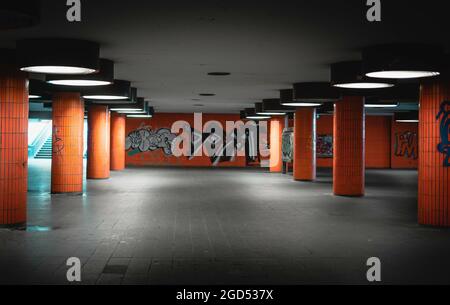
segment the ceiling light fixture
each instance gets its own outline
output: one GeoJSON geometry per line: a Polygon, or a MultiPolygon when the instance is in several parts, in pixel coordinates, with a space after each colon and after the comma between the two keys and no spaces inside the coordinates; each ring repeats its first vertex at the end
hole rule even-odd
{"type": "Polygon", "coordinates": [[[394,117],[396,122],[403,123],[415,123],[419,122],[418,112],[416,109],[415,111],[403,112],[399,112],[395,113],[394,117]]]}
{"type": "Polygon", "coordinates": [[[440,75],[440,71],[444,56],[444,48],[438,45],[420,44],[410,44],[393,44],[381,45],[369,47],[363,50],[363,69],[366,76],[385,79],[407,79],[431,77],[440,75]]]}
{"type": "Polygon", "coordinates": [[[231,74],[232,73],[226,72],[209,72],[208,75],[213,76],[227,76],[231,74]]]}
{"type": "Polygon", "coordinates": [[[204,97],[209,96],[214,96],[217,94],[211,93],[201,93],[198,95],[202,96],[206,96],[204,97]]]}
{"type": "Polygon", "coordinates": [[[72,76],[62,75],[48,75],[46,78],[47,82],[54,85],[83,87],[90,86],[103,86],[113,84],[114,80],[114,65],[113,61],[105,59],[100,59],[100,69],[98,73],[91,74],[85,75],[72,76]]]}
{"type": "Polygon", "coordinates": [[[114,104],[110,105],[110,110],[112,111],[116,111],[122,113],[133,112],[131,113],[142,112],[146,112],[148,109],[148,102],[145,101],[143,97],[139,97],[138,96],[136,104],[114,104]]]}
{"type": "Polygon", "coordinates": [[[270,119],[271,117],[267,115],[260,115],[256,114],[255,109],[256,108],[245,108],[243,113],[245,118],[245,119],[258,120],[263,120],[270,119]]]}
{"type": "Polygon", "coordinates": [[[71,39],[25,39],[17,42],[18,62],[21,70],[27,72],[51,74],[65,74],[74,75],[79,74],[84,75],[98,72],[100,68],[99,63],[99,44],[92,42],[83,40],[71,39]]]}
{"type": "Polygon", "coordinates": [[[302,82],[293,84],[293,89],[287,89],[280,91],[280,97],[282,105],[292,106],[293,107],[319,107],[324,103],[338,100],[340,95],[338,90],[335,88],[333,88],[329,82],[302,82]]]}
{"type": "Polygon", "coordinates": [[[362,63],[359,61],[346,61],[337,63],[331,65],[331,82],[332,86],[339,88],[346,89],[365,90],[369,89],[379,89],[393,87],[394,83],[378,79],[369,78],[365,77],[362,71],[362,63]]]}
{"type": "Polygon", "coordinates": [[[111,85],[95,87],[89,87],[83,90],[83,98],[87,99],[96,100],[126,100],[131,98],[132,92],[129,81],[121,80],[114,80],[114,83],[111,85]]]}
{"type": "Polygon", "coordinates": [[[29,95],[28,98],[31,99],[39,99],[43,97],[39,95],[38,95],[29,95]]]}
{"type": "Polygon", "coordinates": [[[260,103],[255,103],[255,114],[261,116],[274,116],[285,115],[286,113],[287,112],[279,111],[266,111],[263,107],[263,102],[258,102],[260,103]]]}
{"type": "Polygon", "coordinates": [[[394,108],[398,107],[399,103],[366,103],[365,106],[365,108],[394,108]]]}

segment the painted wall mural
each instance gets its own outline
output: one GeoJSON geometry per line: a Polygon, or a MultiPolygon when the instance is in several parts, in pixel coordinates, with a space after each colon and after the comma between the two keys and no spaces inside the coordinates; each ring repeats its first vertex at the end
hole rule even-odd
{"type": "Polygon", "coordinates": [[[148,151],[154,151],[160,149],[164,152],[164,154],[169,156],[172,155],[171,144],[176,135],[171,133],[170,128],[161,128],[153,130],[148,126],[142,124],[139,128],[130,132],[126,138],[126,150],[128,151],[128,155],[132,156],[132,155],[148,151]]]}
{"type": "Polygon", "coordinates": [[[450,167],[450,101],[444,101],[440,106],[440,110],[435,118],[440,121],[439,125],[440,135],[440,142],[437,147],[437,148],[440,153],[445,155],[443,163],[443,167],[450,167]]]}
{"type": "MultiPolygon", "coordinates": [[[[230,146],[234,146],[238,150],[243,148],[240,141],[230,141],[230,143],[225,143],[226,139],[225,134],[222,136],[213,132],[202,132],[201,128],[195,125],[193,114],[169,113],[158,113],[152,118],[145,118],[141,119],[131,118],[127,118],[126,123],[126,164],[133,166],[151,166],[155,165],[172,166],[201,167],[209,167],[213,166],[222,167],[242,167],[246,165],[246,156],[219,154],[230,146]],[[176,156],[175,151],[172,151],[172,143],[179,134],[179,132],[170,133],[173,123],[178,121],[186,121],[191,127],[191,155],[176,156]],[[208,156],[202,149],[202,152],[197,151],[207,142],[211,144],[212,154],[208,156]]],[[[225,127],[227,121],[239,121],[241,117],[237,114],[202,114],[203,123],[199,126],[204,128],[204,123],[214,120],[217,121],[225,127]]],[[[257,139],[249,139],[247,138],[245,142],[246,150],[249,141],[252,142],[257,139]]],[[[229,133],[224,127],[224,132],[229,133]]]]}
{"type": "Polygon", "coordinates": [[[417,132],[409,131],[399,132],[395,133],[395,156],[400,157],[410,158],[416,160],[418,157],[418,141],[417,132]]]}
{"type": "Polygon", "coordinates": [[[332,158],[333,156],[333,136],[331,135],[317,135],[316,144],[316,154],[318,158],[332,158]]]}

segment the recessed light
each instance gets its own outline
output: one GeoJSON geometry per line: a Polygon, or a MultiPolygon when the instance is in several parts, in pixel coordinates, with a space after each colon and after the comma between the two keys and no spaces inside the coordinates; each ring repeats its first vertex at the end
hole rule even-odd
{"type": "Polygon", "coordinates": [[[285,106],[300,107],[315,107],[323,105],[321,103],[303,102],[292,102],[290,103],[283,103],[281,104],[285,106]]]}
{"type": "Polygon", "coordinates": [[[357,82],[353,83],[348,83],[334,84],[333,86],[340,88],[353,89],[374,89],[389,88],[395,86],[392,84],[385,83],[369,82],[357,82]]]}
{"type": "Polygon", "coordinates": [[[50,74],[66,74],[70,75],[87,74],[94,73],[97,71],[94,69],[85,68],[81,67],[65,66],[27,66],[29,67],[24,67],[20,68],[21,71],[33,73],[50,74]]]}
{"type": "Polygon", "coordinates": [[[439,72],[427,71],[377,71],[379,72],[375,72],[367,73],[366,76],[376,78],[398,79],[408,79],[419,78],[432,77],[440,75],[440,73],[439,72]]]}
{"type": "Polygon", "coordinates": [[[48,83],[55,85],[68,86],[76,86],[80,87],[89,86],[103,86],[112,84],[114,81],[114,65],[113,61],[105,59],[100,59],[100,69],[98,73],[92,74],[72,76],[64,75],[47,75],[46,79],[48,83]]]}
{"type": "Polygon", "coordinates": [[[412,119],[408,120],[408,119],[403,120],[399,119],[400,120],[396,120],[396,122],[403,123],[418,123],[419,121],[420,120],[412,119]]]}
{"type": "Polygon", "coordinates": [[[362,62],[358,61],[347,61],[336,63],[331,65],[331,82],[332,86],[339,88],[346,89],[356,89],[356,90],[389,88],[394,86],[394,84],[380,79],[372,79],[365,77],[362,71],[362,62]]]}
{"type": "Polygon", "coordinates": [[[251,116],[246,116],[246,119],[259,120],[263,120],[272,118],[270,116],[256,115],[249,115],[251,116]]]}
{"type": "Polygon", "coordinates": [[[201,93],[198,95],[203,96],[214,96],[217,94],[211,93],[201,93]]]}
{"type": "Polygon", "coordinates": [[[393,108],[398,107],[399,104],[397,103],[366,103],[365,106],[365,108],[393,108]]]}
{"type": "Polygon", "coordinates": [[[33,73],[56,74],[81,75],[95,73],[100,70],[99,50],[100,50],[99,44],[90,41],[74,39],[46,39],[30,39],[20,40],[17,42],[18,62],[20,70],[33,73]]]}
{"type": "Polygon", "coordinates": [[[96,100],[126,100],[131,98],[134,90],[130,86],[130,82],[123,80],[114,80],[114,84],[110,85],[94,87],[89,87],[83,90],[83,98],[87,99],[96,100]]]}
{"type": "Polygon", "coordinates": [[[49,83],[54,85],[71,86],[77,86],[81,87],[90,86],[99,86],[108,85],[112,83],[107,81],[91,80],[78,80],[74,79],[72,80],[52,80],[48,81],[49,83]]]}
{"type": "Polygon", "coordinates": [[[86,99],[99,100],[124,100],[129,98],[127,96],[123,96],[107,95],[85,95],[82,97],[86,99]]]}
{"type": "Polygon", "coordinates": [[[364,74],[369,77],[373,77],[385,79],[410,79],[417,78],[432,77],[440,75],[440,70],[444,68],[443,64],[445,61],[445,48],[441,45],[414,43],[398,43],[394,44],[388,44],[368,47],[364,49],[362,53],[364,74]]]}
{"type": "Polygon", "coordinates": [[[209,72],[208,75],[213,76],[227,76],[231,74],[232,73],[226,72],[209,72]]]}

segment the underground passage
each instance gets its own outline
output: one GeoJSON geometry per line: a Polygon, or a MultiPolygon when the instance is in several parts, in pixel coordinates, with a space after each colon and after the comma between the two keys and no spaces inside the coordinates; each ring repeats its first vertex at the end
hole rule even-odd
{"type": "Polygon", "coordinates": [[[282,293],[272,287],[307,285],[450,285],[450,48],[448,18],[438,4],[424,3],[418,11],[411,1],[259,1],[108,1],[16,1],[0,3],[0,285],[141,285],[177,287],[168,298],[180,301],[212,302],[222,294],[196,293],[188,287],[266,287],[253,293],[243,290],[222,290],[224,299],[277,301],[282,293]]]}

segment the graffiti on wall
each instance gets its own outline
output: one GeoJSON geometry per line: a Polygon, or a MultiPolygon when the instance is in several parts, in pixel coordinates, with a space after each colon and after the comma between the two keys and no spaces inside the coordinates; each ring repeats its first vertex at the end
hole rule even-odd
{"type": "Polygon", "coordinates": [[[417,159],[418,155],[418,140],[417,133],[412,131],[405,131],[401,132],[395,133],[395,145],[394,147],[395,151],[395,155],[399,157],[403,157],[413,159],[417,159]]]}
{"type": "Polygon", "coordinates": [[[450,108],[450,101],[445,101],[440,104],[440,109],[436,117],[437,120],[440,120],[439,126],[440,136],[440,142],[437,147],[438,151],[446,157],[444,157],[443,166],[446,167],[450,167],[450,108]]]}
{"type": "Polygon", "coordinates": [[[292,128],[286,128],[283,130],[282,137],[282,160],[283,162],[287,162],[289,163],[293,161],[293,151],[294,141],[293,136],[294,136],[292,128]]]}
{"type": "Polygon", "coordinates": [[[52,134],[52,143],[53,141],[52,148],[52,153],[59,156],[64,148],[64,143],[62,138],[60,137],[58,127],[55,125],[53,125],[52,134]]]}
{"type": "Polygon", "coordinates": [[[331,135],[317,135],[316,144],[316,154],[318,158],[332,158],[333,156],[333,136],[331,135]]]}
{"type": "Polygon", "coordinates": [[[161,128],[156,130],[152,130],[150,126],[142,125],[137,129],[132,131],[127,135],[126,140],[126,149],[130,156],[141,152],[154,151],[160,149],[164,152],[164,154],[169,156],[172,155],[171,144],[173,140],[176,136],[176,134],[172,134],[170,128],[161,128]]]}

